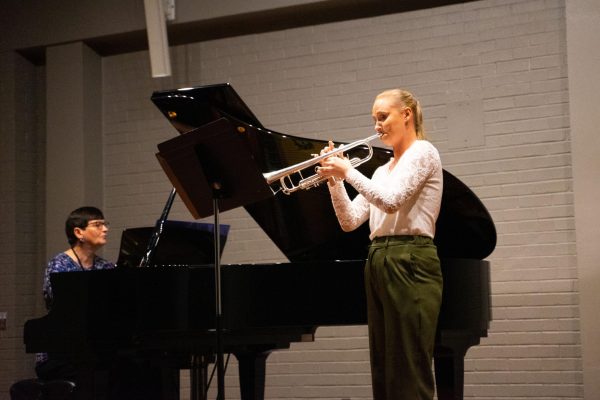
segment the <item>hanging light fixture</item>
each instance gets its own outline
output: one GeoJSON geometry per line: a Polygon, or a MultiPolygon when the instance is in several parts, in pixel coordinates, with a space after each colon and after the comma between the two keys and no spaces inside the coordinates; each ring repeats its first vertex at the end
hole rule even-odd
{"type": "Polygon", "coordinates": [[[150,59],[152,77],[163,77],[171,75],[171,66],[167,30],[167,24],[163,0],[144,0],[144,4],[150,59]]]}

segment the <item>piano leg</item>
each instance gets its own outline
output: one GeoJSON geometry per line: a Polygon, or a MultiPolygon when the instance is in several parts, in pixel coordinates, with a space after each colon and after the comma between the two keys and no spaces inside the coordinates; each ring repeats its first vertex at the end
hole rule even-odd
{"type": "Polygon", "coordinates": [[[209,356],[203,355],[192,355],[190,370],[190,400],[207,400],[207,371],[208,365],[211,361],[209,356]]]}
{"type": "Polygon", "coordinates": [[[450,334],[446,332],[441,339],[442,345],[437,344],[434,351],[435,376],[437,395],[438,400],[463,400],[464,392],[464,357],[469,347],[474,345],[479,344],[479,339],[469,335],[457,334],[450,334]]]}
{"type": "Polygon", "coordinates": [[[263,400],[264,398],[265,377],[266,369],[266,359],[272,350],[262,352],[240,352],[234,353],[238,361],[239,367],[239,374],[241,398],[243,400],[263,400]]]}
{"type": "Polygon", "coordinates": [[[435,356],[435,373],[437,396],[438,400],[463,400],[464,370],[464,361],[462,357],[450,354],[446,356],[435,356]]]}

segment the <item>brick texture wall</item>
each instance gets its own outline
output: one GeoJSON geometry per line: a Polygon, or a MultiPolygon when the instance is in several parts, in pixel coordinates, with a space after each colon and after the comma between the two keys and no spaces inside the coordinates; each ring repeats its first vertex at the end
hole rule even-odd
{"type": "MultiPolygon", "coordinates": [[[[493,317],[488,337],[465,355],[465,397],[473,399],[582,399],[582,367],[580,346],[567,77],[564,0],[486,0],[366,19],[209,41],[171,48],[173,77],[151,79],[147,51],[103,58],[104,210],[112,225],[112,238],[103,255],[115,259],[122,228],[152,225],[161,212],[171,187],[155,159],[156,144],[177,134],[148,99],[154,90],[229,81],[268,129],[304,137],[350,141],[372,134],[370,111],[374,95],[387,88],[404,87],[417,94],[423,105],[429,139],[439,148],[444,167],[465,182],[483,201],[495,221],[499,243],[491,256],[493,317]]],[[[32,355],[24,355],[21,342],[22,322],[42,312],[39,295],[44,252],[42,217],[44,213],[44,137],[43,74],[22,59],[0,55],[0,102],[7,114],[0,121],[0,216],[0,311],[9,311],[8,329],[0,332],[0,400],[8,399],[8,384],[18,378],[32,375],[32,355]],[[36,116],[34,125],[24,114],[33,110],[36,116]]],[[[371,399],[366,327],[318,328],[315,342],[293,344],[289,350],[277,351],[268,358],[266,398],[271,399],[371,399]]],[[[228,263],[287,261],[242,208],[221,214],[221,222],[233,226],[222,261],[228,263]]],[[[227,398],[238,399],[236,361],[231,360],[226,381],[227,398]]],[[[171,219],[190,220],[191,216],[178,199],[171,213],[171,219]]],[[[182,373],[182,398],[187,398],[188,378],[182,373]]]]}
{"type": "Polygon", "coordinates": [[[4,110],[0,125],[0,170],[0,183],[2,187],[0,198],[0,217],[2,221],[0,232],[0,312],[7,312],[6,330],[0,331],[0,399],[8,398],[8,388],[16,379],[32,377],[33,355],[25,355],[22,335],[24,322],[38,315],[39,295],[42,279],[43,260],[40,256],[44,244],[43,225],[43,201],[44,185],[43,124],[44,120],[43,99],[43,72],[18,55],[4,53],[1,58],[0,104],[4,110]]]}
{"type": "MultiPolygon", "coordinates": [[[[117,233],[120,228],[154,224],[171,188],[155,159],[156,144],[177,134],[148,100],[153,90],[230,81],[265,126],[272,130],[304,137],[350,141],[372,134],[370,109],[374,95],[387,88],[404,87],[416,93],[423,106],[429,139],[439,148],[444,167],[462,180],[481,198],[495,220],[499,243],[491,256],[493,317],[488,337],[466,355],[465,396],[476,399],[582,399],[582,381],[578,317],[569,126],[564,3],[560,0],[490,0],[392,15],[211,41],[172,48],[173,77],[151,80],[146,52],[104,58],[105,205],[107,214],[114,224],[114,236],[106,255],[115,256],[118,246],[117,233]]],[[[296,398],[366,399],[371,397],[366,329],[362,327],[319,328],[315,343],[294,344],[289,351],[278,351],[269,356],[266,396],[271,399],[296,398]]],[[[222,222],[232,224],[232,232],[224,254],[223,263],[286,261],[284,257],[242,209],[222,214],[222,222]]],[[[238,396],[235,362],[231,363],[226,381],[228,398],[238,396]]],[[[172,212],[172,219],[191,219],[186,209],[177,201],[172,212]]]]}

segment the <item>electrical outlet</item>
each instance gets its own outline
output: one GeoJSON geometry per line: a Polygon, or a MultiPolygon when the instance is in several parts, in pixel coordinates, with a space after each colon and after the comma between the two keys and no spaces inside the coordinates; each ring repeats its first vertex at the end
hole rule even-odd
{"type": "Polygon", "coordinates": [[[6,330],[7,314],[7,312],[0,312],[0,330],[6,330]]]}

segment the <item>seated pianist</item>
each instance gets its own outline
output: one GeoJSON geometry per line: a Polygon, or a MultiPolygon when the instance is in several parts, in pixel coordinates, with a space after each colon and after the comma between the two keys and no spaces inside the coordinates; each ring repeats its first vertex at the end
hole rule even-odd
{"type": "MultiPolygon", "coordinates": [[[[75,398],[86,399],[91,391],[97,392],[98,388],[104,385],[97,385],[98,379],[106,381],[105,393],[94,393],[96,398],[121,399],[161,399],[159,383],[160,371],[144,365],[143,361],[130,357],[119,357],[107,367],[104,376],[82,367],[68,357],[54,353],[37,353],[35,370],[38,378],[44,381],[65,380],[75,383],[75,398]]],[[[105,219],[102,211],[97,208],[86,206],[72,211],[66,219],[65,228],[69,248],[51,258],[45,271],[43,285],[43,294],[47,310],[52,309],[53,295],[50,275],[56,273],[113,269],[116,265],[95,254],[107,243],[109,224],[105,219]]]]}

